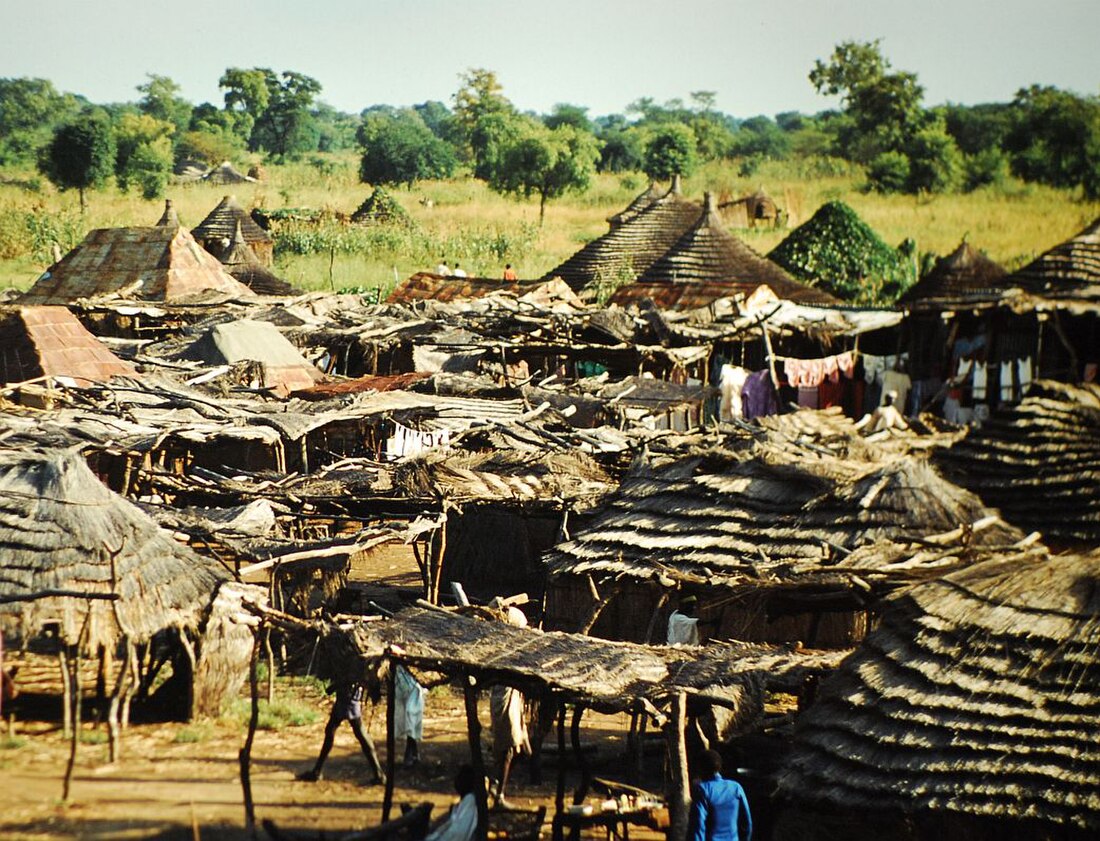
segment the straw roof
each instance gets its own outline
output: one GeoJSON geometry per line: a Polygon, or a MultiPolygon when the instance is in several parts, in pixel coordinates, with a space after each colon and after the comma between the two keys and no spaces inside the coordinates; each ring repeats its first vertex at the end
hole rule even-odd
{"type": "Polygon", "coordinates": [[[16,383],[44,377],[70,377],[79,383],[104,382],[117,375],[135,377],[137,373],[133,365],[118,358],[82,325],[67,308],[58,306],[20,307],[0,320],[0,376],[5,383],[16,383]]]}
{"type": "Polygon", "coordinates": [[[0,604],[0,620],[17,623],[23,633],[32,634],[48,624],[58,622],[62,639],[76,644],[89,613],[86,643],[90,650],[101,644],[111,645],[123,634],[140,643],[165,627],[196,627],[212,599],[217,585],[231,576],[217,563],[200,556],[178,542],[139,509],[103,486],[76,451],[0,452],[0,551],[5,559],[0,567],[0,599],[41,596],[58,591],[104,595],[117,593],[117,600],[56,596],[0,604]]]}
{"type": "Polygon", "coordinates": [[[920,300],[943,298],[956,298],[983,292],[1001,284],[1007,270],[964,240],[950,255],[938,259],[933,269],[899,298],[899,304],[920,300]]]}
{"type": "Polygon", "coordinates": [[[817,702],[799,723],[788,769],[780,780],[781,792],[792,800],[838,807],[851,815],[883,810],[914,814],[932,812],[1026,820],[1100,833],[1100,749],[1096,738],[1100,700],[1100,554],[1047,557],[1012,553],[905,591],[886,605],[880,626],[823,687],[817,702]]]}
{"type": "Polygon", "coordinates": [[[639,470],[625,480],[614,498],[590,524],[546,555],[551,575],[592,573],[649,579],[695,581],[734,587],[747,583],[757,586],[791,579],[832,564],[858,547],[883,539],[902,541],[951,532],[980,525],[972,537],[975,544],[1007,545],[1023,538],[1021,533],[999,521],[974,495],[946,481],[917,455],[885,456],[867,462],[825,454],[821,447],[781,437],[744,451],[714,450],[674,460],[651,471],[639,470]]]}
{"type": "Polygon", "coordinates": [[[210,170],[202,176],[203,180],[213,184],[226,184],[255,183],[257,179],[241,173],[228,161],[223,161],[220,165],[210,170]]]}
{"type": "Polygon", "coordinates": [[[643,211],[664,194],[664,189],[658,185],[656,181],[651,181],[647,189],[637,196],[621,211],[611,216],[606,220],[613,229],[629,221],[643,211]]]}
{"type": "Polygon", "coordinates": [[[214,294],[250,298],[255,294],[228,274],[219,262],[199,245],[186,229],[169,225],[147,227],[99,229],[91,231],[80,244],[44,273],[29,290],[18,299],[21,304],[66,304],[76,300],[106,296],[130,297],[145,300],[172,301],[214,294]]]}
{"type": "Polygon", "coordinates": [[[408,213],[388,191],[381,187],[376,187],[373,191],[350,217],[353,223],[362,224],[386,224],[411,226],[413,221],[408,213]]]}
{"type": "Polygon", "coordinates": [[[697,221],[701,206],[683,198],[680,192],[679,181],[674,179],[673,185],[665,195],[653,201],[643,210],[587,245],[560,265],[545,274],[545,279],[560,277],[573,290],[578,292],[590,285],[616,280],[625,274],[633,279],[642,273],[675,244],[682,234],[697,221]]]}
{"type": "Polygon", "coordinates": [[[778,266],[760,255],[748,245],[725,230],[712,193],[706,193],[704,209],[695,225],[681,236],[667,252],[641,273],[635,284],[619,289],[611,301],[622,304],[626,300],[635,298],[632,287],[653,286],[660,284],[706,284],[716,289],[728,283],[727,296],[763,285],[769,287],[779,298],[808,303],[837,304],[838,300],[829,294],[798,282],[778,266]]]}
{"type": "Polygon", "coordinates": [[[207,243],[222,239],[233,242],[238,226],[246,243],[262,243],[270,245],[273,241],[270,235],[255,222],[233,195],[226,195],[216,207],[191,232],[197,241],[207,243]]]}
{"type": "Polygon", "coordinates": [[[1052,381],[1036,381],[1020,404],[999,408],[984,425],[937,457],[946,474],[978,495],[989,505],[998,508],[1008,521],[1024,529],[1041,531],[1049,540],[1081,542],[1091,546],[1100,546],[1100,386],[1093,384],[1074,386],[1052,381]]]}
{"type": "Polygon", "coordinates": [[[834,667],[843,656],[843,652],[796,652],[790,647],[736,643],[687,648],[642,645],[601,640],[589,636],[516,627],[499,620],[486,621],[440,610],[408,609],[389,622],[357,624],[348,631],[351,642],[362,657],[375,660],[388,651],[400,661],[417,668],[440,672],[472,674],[481,682],[510,684],[537,696],[550,692],[607,713],[630,710],[641,697],[660,707],[680,690],[719,705],[739,709],[742,704],[756,702],[766,688],[796,689],[805,675],[834,667]]]}
{"type": "Polygon", "coordinates": [[[298,290],[282,278],[278,276],[260,262],[256,254],[244,237],[242,223],[238,221],[228,250],[219,256],[220,260],[234,278],[257,294],[277,296],[289,296],[297,294],[298,290]]]}
{"type": "Polygon", "coordinates": [[[1084,299],[1094,302],[1100,300],[1100,217],[1078,234],[1059,244],[1008,277],[1006,283],[1021,288],[1030,294],[1056,298],[1064,297],[1084,299]]]}

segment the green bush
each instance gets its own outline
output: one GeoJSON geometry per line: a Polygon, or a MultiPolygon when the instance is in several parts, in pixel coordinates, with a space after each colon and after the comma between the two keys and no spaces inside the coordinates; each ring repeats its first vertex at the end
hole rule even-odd
{"type": "MultiPolygon", "coordinates": [[[[316,722],[320,716],[316,710],[297,702],[291,700],[277,699],[270,704],[264,699],[260,699],[257,729],[277,731],[289,726],[302,726],[316,722]]],[[[251,702],[247,699],[239,699],[230,706],[228,717],[247,728],[251,714],[251,702]]]]}
{"type": "Polygon", "coordinates": [[[71,249],[82,239],[83,230],[79,215],[71,212],[52,214],[12,208],[0,210],[0,259],[15,259],[23,257],[32,257],[39,262],[52,262],[51,245],[56,242],[64,253],[71,249]]]}

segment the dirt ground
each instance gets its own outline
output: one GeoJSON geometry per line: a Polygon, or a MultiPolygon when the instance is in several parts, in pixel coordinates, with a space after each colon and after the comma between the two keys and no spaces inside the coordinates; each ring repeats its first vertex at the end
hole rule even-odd
{"type": "MultiPolygon", "coordinates": [[[[132,725],[124,735],[119,763],[108,765],[105,727],[88,724],[80,748],[70,804],[61,804],[62,781],[70,747],[57,723],[15,720],[15,738],[2,731],[0,743],[0,839],[247,839],[237,757],[247,729],[238,721],[227,719],[195,725],[177,723],[132,725]]],[[[383,788],[365,784],[371,774],[349,727],[341,727],[321,782],[296,782],[293,775],[310,767],[321,742],[329,701],[318,687],[294,685],[279,680],[278,697],[293,696],[319,713],[315,723],[257,732],[253,750],[252,781],[257,820],[271,819],[282,828],[350,830],[376,824],[380,819],[383,788]]],[[[413,769],[397,768],[395,803],[434,801],[436,816],[454,802],[451,783],[455,769],[469,758],[465,719],[460,696],[447,686],[435,688],[428,697],[421,765],[413,769]]],[[[616,778],[623,767],[628,717],[588,714],[582,733],[583,742],[597,744],[598,772],[616,778]]],[[[552,755],[545,762],[545,783],[540,787],[530,786],[527,766],[517,764],[507,796],[511,804],[526,807],[545,803],[552,812],[555,773],[552,755]]],[[[365,720],[384,760],[385,705],[365,708],[365,720]]],[[[661,759],[651,757],[655,777],[659,779],[661,759]]],[[[489,757],[487,725],[483,734],[485,756],[489,757]]],[[[483,699],[482,723],[488,723],[487,702],[483,699]]]]}

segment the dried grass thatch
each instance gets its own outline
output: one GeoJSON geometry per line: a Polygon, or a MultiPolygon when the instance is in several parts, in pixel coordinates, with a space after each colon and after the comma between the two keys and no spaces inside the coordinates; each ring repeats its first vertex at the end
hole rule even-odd
{"type": "Polygon", "coordinates": [[[997,410],[986,424],[937,457],[945,473],[1001,511],[1006,520],[1022,528],[1041,531],[1050,540],[1094,546],[1100,545],[1100,386],[1093,384],[1074,386],[1052,381],[1037,381],[1019,404],[997,410]]]}
{"type": "Polygon", "coordinates": [[[785,797],[801,804],[836,807],[849,814],[889,811],[918,815],[931,812],[1030,821],[1100,833],[1100,688],[1100,554],[1049,557],[1031,552],[1008,554],[907,591],[888,604],[881,626],[824,686],[819,700],[799,725],[789,769],[779,782],[785,797]]]}
{"type": "Polygon", "coordinates": [[[0,550],[4,559],[0,569],[0,599],[33,599],[0,604],[0,618],[16,623],[24,634],[33,634],[47,624],[58,623],[60,638],[72,644],[79,642],[87,619],[84,642],[91,651],[100,645],[113,646],[121,635],[140,643],[166,627],[193,628],[198,627],[219,583],[231,577],[221,566],[178,543],[140,510],[102,485],[78,453],[71,451],[0,453],[0,550]],[[91,594],[96,600],[52,593],[91,594]],[[101,597],[117,593],[113,601],[101,597]]]}

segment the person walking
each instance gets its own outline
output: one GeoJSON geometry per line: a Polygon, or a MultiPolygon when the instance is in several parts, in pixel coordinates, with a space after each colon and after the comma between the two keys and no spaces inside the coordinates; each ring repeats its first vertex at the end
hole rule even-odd
{"type": "Polygon", "coordinates": [[[333,746],[335,734],[341,722],[348,721],[373,772],[372,784],[384,784],[385,776],[374,745],[362,722],[362,704],[364,692],[363,683],[341,681],[337,683],[335,698],[325,730],[321,750],[314,766],[311,770],[298,774],[296,780],[314,782],[321,779],[323,767],[333,746]]]}
{"type": "Polygon", "coordinates": [[[715,750],[708,750],[702,755],[701,766],[702,778],[692,786],[688,833],[688,841],[751,841],[752,821],[748,801],[741,784],[721,776],[722,758],[715,750]]]}

